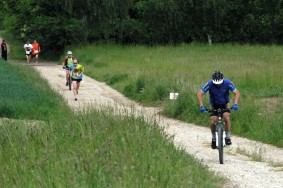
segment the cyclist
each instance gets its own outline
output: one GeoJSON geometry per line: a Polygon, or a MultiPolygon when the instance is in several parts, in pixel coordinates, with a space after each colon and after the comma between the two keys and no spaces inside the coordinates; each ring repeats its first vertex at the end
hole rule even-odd
{"type": "MultiPolygon", "coordinates": [[[[234,96],[234,103],[231,108],[233,110],[238,110],[238,103],[240,96],[240,92],[239,92],[231,81],[225,78],[224,78],[223,74],[219,71],[215,71],[212,75],[212,79],[207,82],[201,89],[197,94],[198,101],[200,106],[200,111],[203,112],[207,111],[206,107],[204,106],[202,96],[208,91],[209,91],[210,99],[210,104],[212,107],[212,109],[216,109],[220,108],[223,109],[227,109],[227,111],[223,113],[223,116],[225,124],[225,134],[226,132],[225,143],[226,145],[230,145],[232,144],[230,136],[230,130],[231,126],[230,117],[230,110],[228,109],[228,105],[230,101],[229,95],[229,91],[233,92],[234,96]]],[[[211,112],[210,117],[210,125],[212,136],[212,141],[211,145],[212,149],[216,149],[216,136],[214,123],[215,124],[217,120],[217,114],[211,112]]]]}
{"type": "Polygon", "coordinates": [[[36,40],[34,40],[34,42],[32,44],[33,48],[32,51],[32,55],[34,58],[34,62],[36,66],[38,63],[38,58],[40,51],[40,47],[39,42],[38,44],[36,40]]]}
{"type": "Polygon", "coordinates": [[[73,56],[71,51],[68,51],[67,53],[67,57],[64,58],[62,65],[63,65],[63,69],[67,70],[66,71],[66,86],[68,86],[68,77],[70,73],[69,68],[73,63],[73,62],[76,58],[73,56]]]}
{"type": "Polygon", "coordinates": [[[70,71],[72,78],[73,88],[73,92],[75,97],[75,101],[77,101],[77,96],[80,85],[80,83],[82,80],[84,71],[84,67],[80,64],[79,64],[77,59],[75,59],[73,63],[74,64],[70,66],[70,71]]]}
{"type": "Polygon", "coordinates": [[[32,52],[33,47],[28,40],[26,44],[24,44],[25,53],[28,66],[30,63],[32,52]]]}

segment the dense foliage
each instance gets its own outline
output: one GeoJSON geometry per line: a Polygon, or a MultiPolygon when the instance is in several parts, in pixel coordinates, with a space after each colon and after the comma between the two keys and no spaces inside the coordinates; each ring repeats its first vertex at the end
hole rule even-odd
{"type": "Polygon", "coordinates": [[[2,9],[0,22],[18,38],[24,40],[36,38],[47,49],[56,52],[60,51],[66,45],[106,40],[121,43],[158,44],[179,43],[196,41],[205,43],[210,35],[213,42],[232,42],[255,43],[272,43],[283,44],[283,38],[283,0],[119,0],[110,0],[106,1],[98,0],[56,0],[51,1],[39,0],[2,0],[1,5],[2,9]]]}

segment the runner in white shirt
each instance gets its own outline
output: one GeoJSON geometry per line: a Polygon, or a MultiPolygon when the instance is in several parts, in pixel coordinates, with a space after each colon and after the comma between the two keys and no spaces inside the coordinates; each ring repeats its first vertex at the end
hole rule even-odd
{"type": "Polygon", "coordinates": [[[31,43],[30,45],[30,43],[28,40],[26,44],[24,44],[25,53],[27,61],[28,66],[30,63],[32,52],[33,47],[31,43]]]}

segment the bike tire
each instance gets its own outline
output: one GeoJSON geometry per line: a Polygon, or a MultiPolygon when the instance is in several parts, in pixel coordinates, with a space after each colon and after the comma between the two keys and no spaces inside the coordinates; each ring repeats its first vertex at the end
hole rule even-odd
{"type": "Polygon", "coordinates": [[[69,90],[72,90],[72,81],[71,76],[68,76],[68,82],[69,90]]]}
{"type": "Polygon", "coordinates": [[[219,129],[217,132],[218,136],[218,144],[219,156],[219,160],[220,164],[223,164],[224,162],[224,153],[223,149],[224,151],[223,142],[223,131],[224,133],[223,129],[219,129]]]}

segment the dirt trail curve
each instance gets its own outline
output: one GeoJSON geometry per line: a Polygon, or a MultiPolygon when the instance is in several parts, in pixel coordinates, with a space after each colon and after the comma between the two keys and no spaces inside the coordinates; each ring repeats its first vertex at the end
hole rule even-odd
{"type": "Polygon", "coordinates": [[[218,151],[210,149],[210,141],[211,135],[208,128],[201,127],[157,115],[159,109],[155,108],[143,107],[134,102],[129,100],[122,95],[105,84],[85,76],[81,84],[78,97],[78,101],[74,101],[73,93],[65,86],[64,72],[61,66],[55,65],[45,65],[41,64],[40,66],[33,66],[49,83],[53,89],[63,95],[69,105],[75,109],[79,109],[83,110],[88,107],[100,108],[104,106],[111,106],[120,112],[129,113],[143,114],[150,120],[154,120],[158,122],[160,126],[164,126],[167,134],[174,135],[174,142],[177,147],[185,148],[186,151],[197,159],[211,170],[222,176],[226,177],[230,182],[223,187],[247,187],[252,188],[254,187],[283,188],[283,149],[242,138],[234,136],[232,137],[233,145],[225,148],[225,158],[224,165],[220,165],[218,161],[218,151]],[[248,155],[242,153],[258,154],[263,158],[260,163],[255,161],[248,155]],[[239,153],[239,147],[243,151],[239,153]]]}

